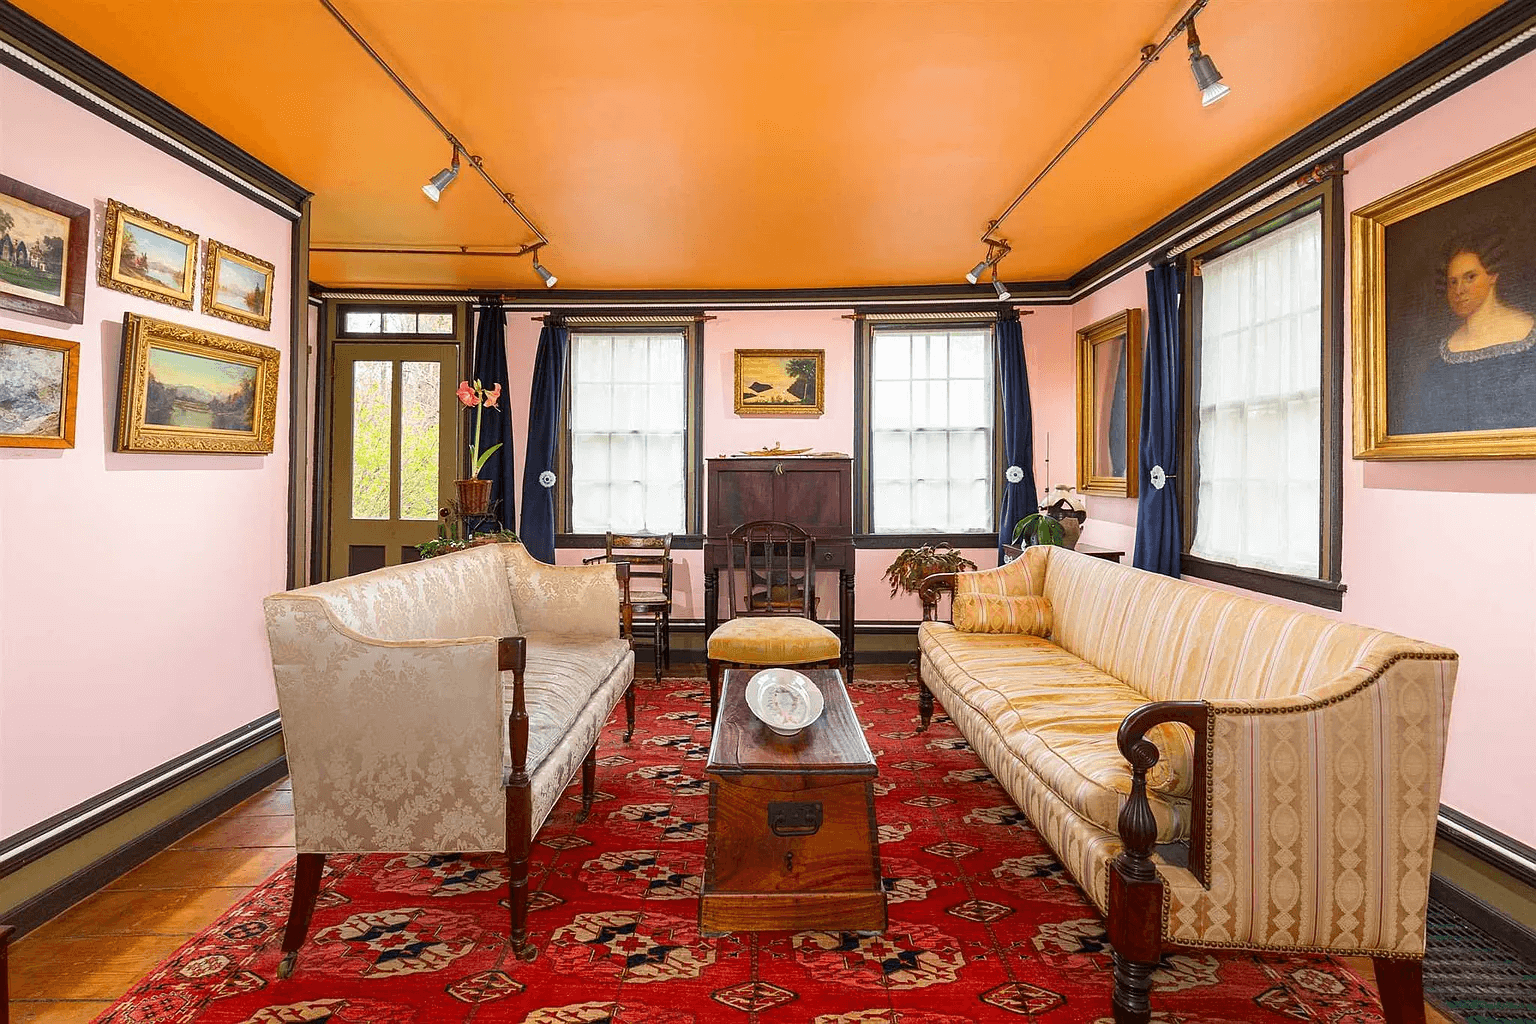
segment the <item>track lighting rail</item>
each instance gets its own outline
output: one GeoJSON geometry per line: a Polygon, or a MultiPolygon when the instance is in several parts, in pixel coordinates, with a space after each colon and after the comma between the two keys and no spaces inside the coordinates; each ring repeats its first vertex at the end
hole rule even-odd
{"type": "Polygon", "coordinates": [[[1194,18],[1209,4],[1210,0],[1195,0],[1160,43],[1143,47],[1138,65],[1115,91],[1089,118],[1050,161],[1023,189],[1000,215],[989,223],[980,240],[989,246],[988,259],[972,273],[979,278],[981,270],[988,266],[994,267],[1011,249],[1006,240],[995,237],[994,233],[1020,204],[1102,117],[1152,63],[1158,60],[1162,52],[1193,25],[1194,18]],[[994,252],[999,249],[1003,251],[994,256],[994,252]]]}
{"type": "Polygon", "coordinates": [[[485,168],[481,158],[471,153],[444,123],[439,119],[336,7],[330,0],[318,0],[333,17],[443,135],[453,148],[455,164],[459,154],[463,154],[471,166],[538,239],[539,241],[519,247],[518,255],[534,252],[551,242],[516,203],[511,193],[503,189],[485,168]]]}

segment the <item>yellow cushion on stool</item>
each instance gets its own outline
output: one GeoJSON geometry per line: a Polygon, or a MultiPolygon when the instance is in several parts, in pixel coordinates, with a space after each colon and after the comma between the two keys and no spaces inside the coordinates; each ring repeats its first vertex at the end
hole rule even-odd
{"type": "Polygon", "coordinates": [[[743,664],[766,665],[789,665],[836,659],[841,656],[841,643],[836,634],[810,619],[797,616],[751,616],[732,619],[718,626],[708,640],[707,656],[712,659],[743,664]]]}

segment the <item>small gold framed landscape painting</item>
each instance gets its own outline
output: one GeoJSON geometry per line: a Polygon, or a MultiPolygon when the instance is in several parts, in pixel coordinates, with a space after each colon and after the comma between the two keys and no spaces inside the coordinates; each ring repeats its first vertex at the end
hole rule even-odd
{"type": "Polygon", "coordinates": [[[1410,460],[1536,457],[1536,131],[1532,131],[1353,212],[1353,294],[1354,454],[1356,458],[1410,460]]]}
{"type": "Polygon", "coordinates": [[[270,329],[274,265],[209,238],[204,255],[201,298],[202,312],[231,321],[266,330],[270,329]]]}
{"type": "Polygon", "coordinates": [[[0,447],[35,448],[74,448],[80,343],[0,330],[0,447]]]}
{"type": "Polygon", "coordinates": [[[199,236],[109,198],[102,233],[102,247],[98,268],[98,285],[190,310],[193,309],[199,236]]]}
{"type": "Polygon", "coordinates": [[[824,414],[825,349],[737,349],[734,354],[735,411],[737,415],[801,415],[818,416],[824,414]]]}
{"type": "Polygon", "coordinates": [[[273,451],[280,352],[272,348],[128,312],[124,325],[116,451],[125,452],[193,452],[223,454],[268,453],[273,451]]]}
{"type": "Polygon", "coordinates": [[[1137,474],[1134,470],[1138,456],[1142,363],[1142,318],[1140,309],[1127,309],[1077,332],[1077,426],[1078,490],[1083,493],[1124,497],[1137,497],[1137,474]]]}

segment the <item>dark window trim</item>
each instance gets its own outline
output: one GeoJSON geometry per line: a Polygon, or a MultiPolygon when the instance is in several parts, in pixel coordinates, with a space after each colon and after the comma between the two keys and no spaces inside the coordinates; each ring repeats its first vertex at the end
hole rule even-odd
{"type": "Polygon", "coordinates": [[[338,301],[335,305],[336,312],[335,323],[337,340],[360,340],[388,342],[392,340],[458,342],[467,338],[465,309],[463,303],[440,304],[411,302],[407,303],[354,302],[338,301]],[[346,315],[353,312],[382,314],[406,312],[423,313],[447,313],[453,318],[452,329],[446,333],[422,333],[350,332],[345,329],[346,315]]]}
{"type": "Polygon", "coordinates": [[[979,548],[996,549],[997,534],[993,532],[963,533],[935,533],[899,533],[883,534],[859,533],[854,536],[854,547],[862,549],[900,549],[945,543],[957,548],[975,549],[979,548]]]}
{"type": "MultiPolygon", "coordinates": [[[[697,544],[683,542],[689,538],[702,537],[704,462],[702,452],[703,426],[703,364],[704,322],[695,321],[686,325],[672,322],[581,325],[569,327],[570,334],[651,334],[680,332],[684,335],[685,357],[685,390],[689,407],[685,419],[685,530],[674,534],[674,548],[702,547],[702,540],[697,544]]],[[[572,492],[569,486],[572,470],[569,416],[572,398],[571,362],[575,345],[568,342],[560,416],[560,427],[557,460],[561,468],[556,485],[556,547],[604,547],[607,539],[604,535],[572,533],[570,529],[572,518],[572,492]]]]}
{"type": "Polygon", "coordinates": [[[1183,575],[1340,611],[1346,586],[1341,583],[1343,400],[1343,298],[1345,263],[1342,175],[1334,174],[1319,184],[1303,189],[1207,240],[1187,253],[1183,265],[1184,280],[1183,341],[1185,356],[1181,417],[1182,443],[1183,575]],[[1312,579],[1205,559],[1189,554],[1196,530],[1198,382],[1199,378],[1200,278],[1193,272],[1197,261],[1230,252],[1317,209],[1323,215],[1322,260],[1322,360],[1320,436],[1320,576],[1312,579]]]}
{"type": "MultiPolygon", "coordinates": [[[[556,535],[555,544],[556,549],[584,549],[605,550],[607,538],[605,534],[596,534],[560,533],[556,535]]],[[[672,549],[677,550],[699,550],[703,548],[705,539],[701,533],[673,534],[672,549]]]]}
{"type": "Polygon", "coordinates": [[[918,331],[984,329],[992,334],[994,349],[993,383],[994,418],[990,440],[992,451],[992,506],[995,528],[1002,495],[1001,481],[1003,477],[1002,452],[998,440],[1002,433],[1002,405],[999,376],[995,363],[996,329],[998,318],[990,316],[973,320],[926,320],[869,322],[861,318],[854,321],[854,397],[856,413],[853,451],[854,525],[856,537],[864,541],[855,546],[903,548],[923,543],[934,543],[950,538],[989,537],[991,546],[996,544],[996,530],[973,534],[959,533],[877,533],[872,530],[872,480],[870,469],[872,436],[870,375],[872,371],[870,350],[874,331],[918,331]],[[906,543],[876,543],[877,538],[906,539],[906,543]]]}

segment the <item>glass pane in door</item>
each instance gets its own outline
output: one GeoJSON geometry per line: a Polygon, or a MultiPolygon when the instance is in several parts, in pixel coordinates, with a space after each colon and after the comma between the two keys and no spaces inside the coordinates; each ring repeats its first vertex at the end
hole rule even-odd
{"type": "Polygon", "coordinates": [[[392,361],[360,361],[353,363],[352,444],[352,475],[351,518],[361,520],[386,520],[390,518],[390,466],[393,401],[393,365],[392,361]]]}
{"type": "Polygon", "coordinates": [[[434,520],[438,517],[439,499],[438,486],[440,451],[440,410],[441,364],[437,362],[402,361],[401,367],[400,519],[405,520],[434,520]]]}

